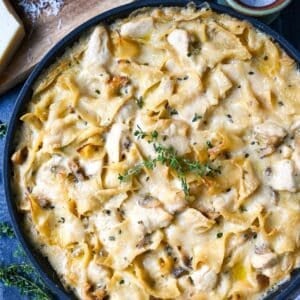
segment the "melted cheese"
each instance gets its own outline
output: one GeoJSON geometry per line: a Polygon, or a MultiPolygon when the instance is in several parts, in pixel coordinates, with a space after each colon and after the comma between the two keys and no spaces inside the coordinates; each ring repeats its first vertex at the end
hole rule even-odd
{"type": "Polygon", "coordinates": [[[12,158],[14,165],[14,181],[19,207],[24,213],[28,233],[61,277],[64,284],[73,289],[79,299],[104,299],[107,295],[114,299],[257,299],[270,288],[288,277],[291,271],[299,265],[300,192],[300,133],[299,126],[300,76],[295,63],[268,37],[252,28],[249,24],[209,10],[197,10],[190,8],[149,8],[108,26],[98,25],[78,44],[69,51],[37,82],[32,100],[24,117],[15,153],[12,158]],[[171,157],[160,156],[164,148],[171,157]],[[219,169],[205,173],[210,166],[219,169]]]}

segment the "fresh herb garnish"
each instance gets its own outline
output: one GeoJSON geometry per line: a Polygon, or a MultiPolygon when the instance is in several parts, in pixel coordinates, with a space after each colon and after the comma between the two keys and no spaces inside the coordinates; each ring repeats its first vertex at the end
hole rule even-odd
{"type": "Polygon", "coordinates": [[[12,228],[8,223],[2,222],[0,224],[0,237],[7,236],[5,237],[13,238],[15,236],[14,232],[12,228]]]}
{"type": "Polygon", "coordinates": [[[196,113],[195,113],[193,117],[192,122],[196,122],[198,120],[202,118],[202,116],[196,113]]]}
{"type": "Polygon", "coordinates": [[[206,141],[206,144],[208,149],[213,148],[213,143],[212,145],[211,141],[206,141]]]}
{"type": "Polygon", "coordinates": [[[3,138],[5,135],[7,131],[7,124],[0,120],[0,138],[3,138]]]}
{"type": "Polygon", "coordinates": [[[141,172],[143,168],[143,164],[137,164],[137,165],[129,169],[123,174],[119,174],[118,176],[118,180],[122,182],[126,182],[127,181],[134,176],[139,175],[141,172]]]}
{"type": "Polygon", "coordinates": [[[151,138],[147,141],[150,143],[155,141],[156,139],[157,141],[158,136],[158,132],[155,130],[153,131],[149,134],[142,130],[140,126],[138,125],[137,124],[137,128],[134,132],[134,136],[138,138],[136,139],[145,139],[143,138],[147,137],[151,138]]]}
{"type": "Polygon", "coordinates": [[[21,264],[19,265],[13,264],[8,266],[0,266],[0,281],[6,286],[10,286],[18,288],[22,295],[30,296],[34,299],[39,300],[47,300],[52,299],[46,291],[46,288],[44,284],[38,276],[36,276],[34,281],[29,278],[29,276],[36,272],[31,265],[27,264],[21,264]]]}
{"type": "MultiPolygon", "coordinates": [[[[20,264],[14,264],[6,266],[0,265],[0,281],[6,286],[17,287],[22,295],[30,296],[34,299],[39,300],[46,300],[51,299],[48,293],[45,285],[35,270],[31,265],[26,263],[20,264]]],[[[12,238],[15,236],[14,232],[11,226],[8,223],[2,222],[0,224],[0,237],[6,236],[12,238]]],[[[19,246],[13,254],[13,256],[18,258],[22,257],[22,258],[26,257],[24,250],[19,246]]]]}
{"type": "Polygon", "coordinates": [[[141,97],[135,98],[135,101],[138,107],[141,108],[144,106],[144,102],[143,97],[139,96],[141,97]]]}
{"type": "Polygon", "coordinates": [[[142,139],[148,136],[152,138],[148,141],[152,143],[156,154],[156,158],[150,158],[140,163],[129,169],[123,174],[119,174],[118,178],[121,182],[125,182],[132,177],[140,174],[144,168],[153,170],[156,167],[157,163],[167,166],[173,170],[176,174],[180,180],[183,191],[186,196],[189,196],[189,187],[186,178],[187,173],[192,173],[196,175],[201,177],[206,176],[213,176],[220,173],[220,168],[215,168],[209,163],[203,164],[197,161],[191,160],[178,155],[177,151],[171,146],[167,147],[159,143],[153,141],[156,141],[158,137],[158,132],[154,131],[149,134],[145,132],[138,126],[138,130],[135,131],[134,134],[138,139],[141,138],[142,139]]]}
{"type": "Polygon", "coordinates": [[[155,129],[152,133],[151,131],[151,136],[152,140],[156,140],[158,137],[158,133],[155,129]]]}
{"type": "Polygon", "coordinates": [[[220,233],[217,233],[216,237],[217,235],[217,238],[222,238],[223,237],[223,233],[222,232],[218,232],[220,233]]]}
{"type": "Polygon", "coordinates": [[[147,133],[143,131],[139,125],[137,125],[137,127],[138,129],[134,131],[134,136],[138,138],[136,139],[144,139],[147,135],[147,133]]]}

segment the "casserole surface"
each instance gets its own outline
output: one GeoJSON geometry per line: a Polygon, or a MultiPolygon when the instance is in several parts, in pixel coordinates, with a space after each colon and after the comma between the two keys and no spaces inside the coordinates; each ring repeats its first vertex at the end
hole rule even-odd
{"type": "Polygon", "coordinates": [[[32,236],[37,243],[47,244],[41,248],[68,284],[76,288],[81,298],[109,293],[114,298],[125,297],[127,292],[143,299],[150,295],[158,298],[247,296],[255,298],[266,286],[266,282],[272,284],[282,279],[297,263],[298,232],[297,171],[297,101],[299,77],[294,62],[263,34],[256,32],[246,23],[213,13],[209,10],[195,11],[191,8],[185,10],[167,9],[146,11],[106,28],[100,26],[53,67],[36,87],[29,111],[22,118],[25,123],[21,133],[22,140],[14,157],[16,182],[20,185],[20,208],[27,213],[29,228],[33,223],[39,234],[32,230],[32,236]],[[284,214],[291,227],[285,225],[284,214]],[[78,270],[86,269],[79,277],[78,270]],[[282,179],[281,171],[288,175],[282,179]]]}

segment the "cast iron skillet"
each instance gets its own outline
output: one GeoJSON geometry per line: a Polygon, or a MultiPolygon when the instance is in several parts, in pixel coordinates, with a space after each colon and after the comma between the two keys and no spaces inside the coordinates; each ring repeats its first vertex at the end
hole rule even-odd
{"type": "MultiPolygon", "coordinates": [[[[104,23],[108,24],[119,18],[125,17],[136,9],[144,7],[171,6],[186,6],[189,0],[141,0],[109,10],[93,18],[81,25],[70,33],[51,49],[38,65],[35,68],[30,76],[25,83],[16,102],[10,122],[6,138],[3,163],[4,185],[7,204],[10,215],[15,232],[27,255],[32,263],[36,268],[52,292],[60,299],[75,299],[74,295],[66,291],[60,282],[58,277],[46,258],[36,251],[29,241],[22,227],[20,220],[22,218],[17,209],[13,194],[13,187],[11,182],[12,164],[10,158],[14,150],[14,137],[16,130],[20,124],[19,118],[26,109],[26,104],[30,101],[32,94],[32,86],[40,74],[53,63],[59,57],[63,54],[66,48],[71,46],[86,30],[99,23],[104,23]]],[[[298,63],[300,63],[300,53],[281,36],[270,28],[256,20],[239,14],[229,8],[212,3],[209,3],[213,10],[220,13],[226,13],[239,19],[244,19],[248,21],[261,31],[269,35],[298,63]]],[[[269,294],[265,299],[267,300],[276,299],[295,299],[300,286],[300,269],[294,271],[290,280],[279,286],[279,288],[269,294]]],[[[195,0],[193,1],[199,8],[203,3],[203,1],[195,0]]]]}

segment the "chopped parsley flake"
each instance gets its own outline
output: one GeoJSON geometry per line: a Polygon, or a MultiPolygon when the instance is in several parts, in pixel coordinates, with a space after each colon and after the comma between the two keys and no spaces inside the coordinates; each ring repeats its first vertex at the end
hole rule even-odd
{"type": "Polygon", "coordinates": [[[134,136],[138,138],[136,139],[144,139],[147,135],[147,133],[143,131],[139,125],[137,125],[137,127],[138,129],[134,131],[134,136]]]}
{"type": "Polygon", "coordinates": [[[196,122],[198,120],[202,118],[202,116],[196,113],[195,113],[193,118],[192,121],[192,122],[196,122]]]}
{"type": "Polygon", "coordinates": [[[213,146],[211,142],[212,141],[206,141],[207,148],[210,148],[208,149],[213,148],[213,146]]]}
{"type": "Polygon", "coordinates": [[[135,98],[135,101],[138,107],[141,108],[144,106],[144,102],[143,97],[139,96],[141,97],[135,98]]]}
{"type": "Polygon", "coordinates": [[[220,233],[217,233],[216,237],[217,235],[217,238],[222,238],[223,237],[223,233],[222,232],[218,232],[220,233]]]}

